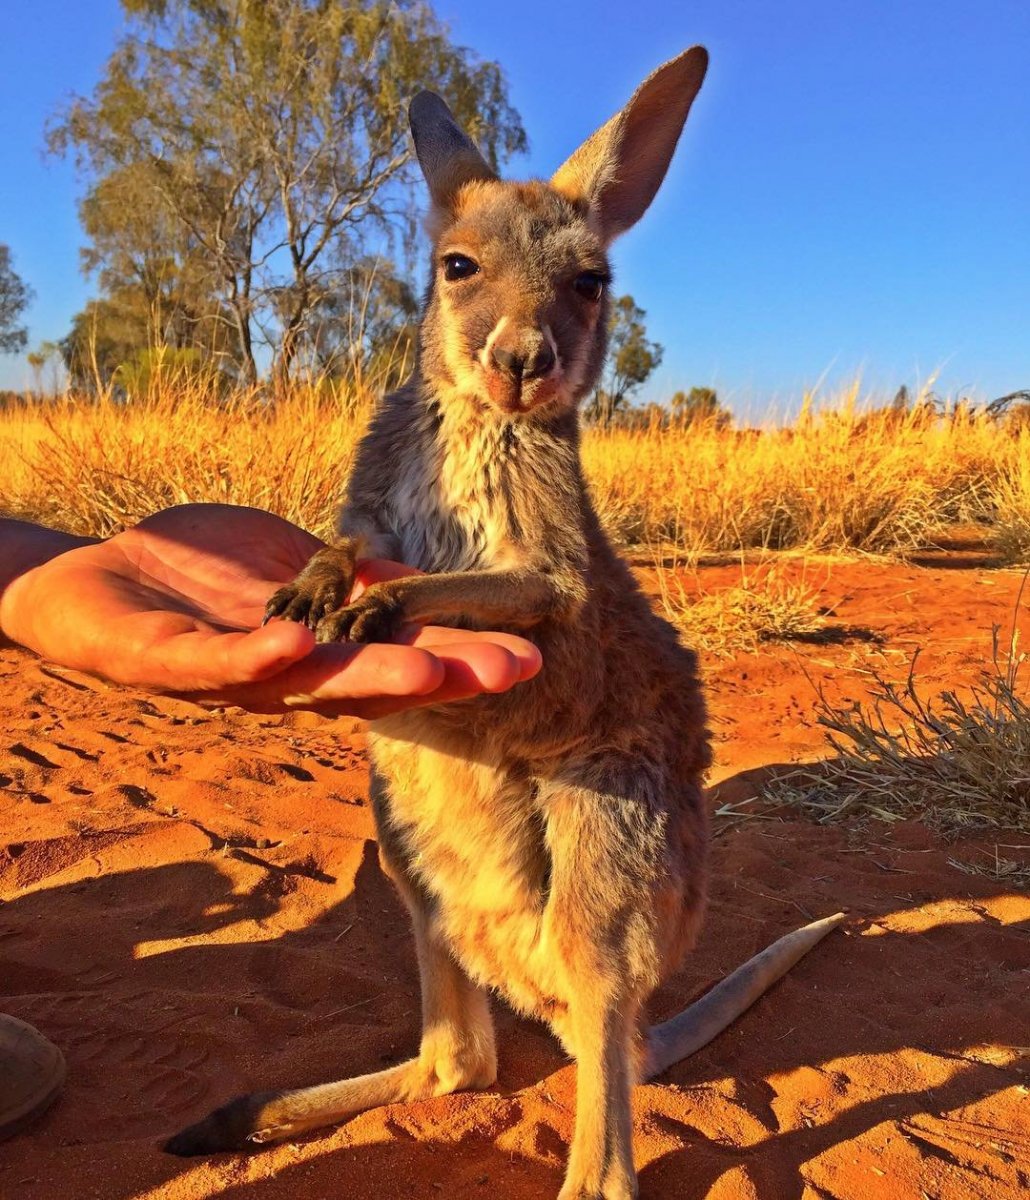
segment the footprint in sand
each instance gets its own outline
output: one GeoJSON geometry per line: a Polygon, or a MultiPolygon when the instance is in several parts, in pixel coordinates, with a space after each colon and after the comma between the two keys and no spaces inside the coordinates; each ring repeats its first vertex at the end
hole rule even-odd
{"type": "Polygon", "coordinates": [[[49,759],[39,751],[20,742],[16,742],[9,749],[9,753],[38,767],[49,770],[59,769],[59,764],[49,759]]]}
{"type": "Polygon", "coordinates": [[[162,996],[155,992],[134,993],[123,1001],[105,1002],[102,992],[74,994],[27,997],[18,1010],[26,1017],[43,1028],[60,1043],[68,1059],[71,1077],[85,1087],[124,1093],[133,1097],[131,1112],[123,1107],[110,1114],[111,1127],[92,1130],[100,1141],[110,1136],[123,1136],[128,1119],[134,1135],[163,1132],[174,1115],[196,1107],[210,1092],[209,1050],[183,1040],[179,1020],[166,1027],[146,1029],[147,1019],[162,996]]]}
{"type": "Polygon", "coordinates": [[[73,745],[59,742],[53,744],[59,749],[77,756],[81,760],[95,763],[100,761],[100,754],[91,752],[73,745]]]}
{"type": "Polygon", "coordinates": [[[304,783],[315,782],[315,776],[307,769],[288,762],[266,760],[258,758],[240,759],[233,773],[252,781],[271,786],[281,786],[283,776],[304,783]]]}

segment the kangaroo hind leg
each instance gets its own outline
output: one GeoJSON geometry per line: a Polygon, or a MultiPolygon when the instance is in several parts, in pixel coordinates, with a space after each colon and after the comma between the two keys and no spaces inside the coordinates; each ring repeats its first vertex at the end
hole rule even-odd
{"type": "Polygon", "coordinates": [[[633,1200],[638,1194],[633,1160],[630,1095],[646,1051],[641,1034],[641,1004],[655,984],[658,957],[651,900],[664,849],[662,823],[654,820],[654,787],[635,765],[606,760],[582,766],[540,793],[552,859],[551,892],[545,915],[545,937],[558,968],[558,989],[566,1007],[554,1022],[556,1031],[577,1063],[576,1117],[566,1176],[559,1200],[633,1200]]]}

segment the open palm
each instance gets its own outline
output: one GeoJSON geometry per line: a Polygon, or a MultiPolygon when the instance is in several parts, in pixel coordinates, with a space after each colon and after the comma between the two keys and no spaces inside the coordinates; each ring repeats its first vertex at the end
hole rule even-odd
{"type": "MultiPolygon", "coordinates": [[[[124,533],[66,551],[17,579],[3,596],[3,627],[8,635],[50,660],[121,683],[188,696],[207,703],[236,704],[258,711],[279,711],[299,707],[371,717],[416,704],[438,703],[507,688],[536,673],[540,656],[531,644],[511,635],[428,627],[409,630],[402,644],[315,645],[313,634],[303,626],[279,621],[261,627],[265,603],[272,592],[295,575],[323,543],[291,523],[261,510],[223,505],[184,505],[156,514],[124,533]]],[[[397,563],[365,563],[357,588],[410,571],[397,563]]]]}

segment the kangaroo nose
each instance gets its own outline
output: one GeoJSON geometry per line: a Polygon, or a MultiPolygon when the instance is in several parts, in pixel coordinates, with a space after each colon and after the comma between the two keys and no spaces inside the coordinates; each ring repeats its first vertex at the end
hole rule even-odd
{"type": "Polygon", "coordinates": [[[536,378],[541,377],[549,373],[555,363],[555,356],[549,344],[545,342],[529,360],[523,368],[523,378],[536,378]]]}
{"type": "Polygon", "coordinates": [[[525,361],[523,356],[496,345],[492,348],[491,355],[494,365],[503,373],[510,375],[517,380],[522,379],[525,361]]]}
{"type": "Polygon", "coordinates": [[[545,342],[529,357],[496,345],[492,348],[491,355],[493,362],[497,369],[517,380],[538,378],[547,374],[554,366],[555,356],[550,346],[545,342]]]}

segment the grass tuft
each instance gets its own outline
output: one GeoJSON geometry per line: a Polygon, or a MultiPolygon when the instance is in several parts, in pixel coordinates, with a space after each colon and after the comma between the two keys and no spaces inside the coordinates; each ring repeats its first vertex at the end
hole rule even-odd
{"type": "Polygon", "coordinates": [[[661,612],[682,634],[687,644],[708,654],[728,655],[741,651],[755,651],[761,643],[771,641],[816,640],[824,638],[829,627],[818,601],[818,593],[806,584],[785,581],[774,568],[750,575],[742,564],[740,583],[724,588],[694,592],[687,587],[681,570],[658,565],[656,574],[661,612]]]}
{"type": "Polygon", "coordinates": [[[999,849],[1030,850],[1030,845],[1002,847],[996,844],[992,853],[980,850],[981,857],[975,860],[948,858],[949,865],[966,874],[986,878],[996,883],[1003,883],[1025,890],[1030,890],[1030,865],[1025,861],[1017,861],[999,854],[999,849]]]}
{"type": "Polygon", "coordinates": [[[1014,564],[1030,564],[1030,441],[1019,455],[1009,457],[1000,463],[989,494],[994,544],[1003,559],[1014,564]]]}
{"type": "Polygon", "coordinates": [[[934,702],[925,697],[916,679],[917,654],[913,657],[906,682],[900,686],[874,671],[870,701],[835,709],[820,690],[815,712],[836,755],[820,763],[801,766],[769,784],[766,792],[774,801],[799,806],[823,822],[854,815],[868,815],[889,822],[917,816],[945,830],[1003,827],[1030,834],[1030,709],[1021,677],[1027,656],[1019,650],[1015,624],[1004,657],[997,627],[994,631],[991,664],[965,696],[947,690],[934,702]]]}

